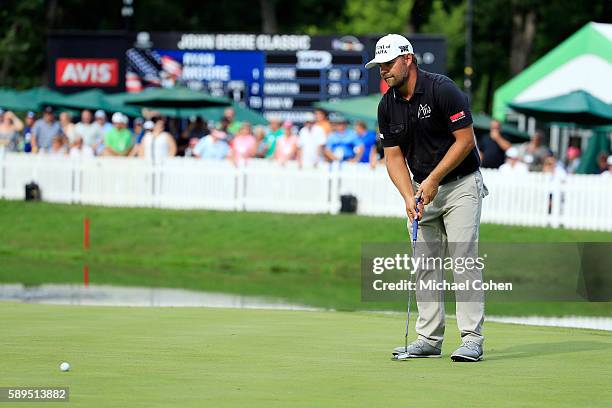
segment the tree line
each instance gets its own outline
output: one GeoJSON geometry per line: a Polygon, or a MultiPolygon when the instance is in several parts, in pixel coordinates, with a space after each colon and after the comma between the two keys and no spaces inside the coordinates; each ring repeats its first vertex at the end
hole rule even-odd
{"type": "MultiPolygon", "coordinates": [[[[0,0],[0,87],[25,88],[46,84],[46,38],[51,30],[102,30],[283,33],[330,34],[382,34],[390,32],[442,34],[447,37],[447,74],[461,85],[464,71],[466,0],[249,0],[220,1],[200,0],[133,0],[134,15],[128,19],[122,17],[123,0],[94,2],[79,0],[0,0]]],[[[490,112],[494,90],[590,21],[612,22],[612,2],[608,0],[592,0],[588,5],[571,0],[473,0],[473,36],[472,55],[474,73],[472,89],[474,110],[490,112]]]]}

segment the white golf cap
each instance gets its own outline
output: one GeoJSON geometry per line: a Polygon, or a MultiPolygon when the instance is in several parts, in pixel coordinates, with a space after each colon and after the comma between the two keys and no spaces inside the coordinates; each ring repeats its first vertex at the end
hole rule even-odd
{"type": "Polygon", "coordinates": [[[612,166],[612,155],[611,155],[607,157],[607,164],[608,166],[612,166]]]}
{"type": "Polygon", "coordinates": [[[369,69],[377,66],[377,64],[388,62],[401,55],[409,54],[413,54],[413,48],[410,42],[404,36],[396,34],[389,34],[377,40],[375,54],[375,58],[366,64],[364,68],[369,69]]]}
{"type": "Polygon", "coordinates": [[[517,148],[515,147],[509,147],[505,152],[506,157],[513,159],[514,159],[518,158],[519,154],[519,152],[517,148]]]}
{"type": "Polygon", "coordinates": [[[104,111],[102,110],[97,110],[94,115],[96,119],[97,118],[106,118],[106,115],[104,111]]]}
{"type": "Polygon", "coordinates": [[[111,118],[112,123],[121,123],[126,124],[127,122],[127,117],[125,117],[122,113],[118,112],[115,112],[112,116],[112,120],[111,118]]]}
{"type": "Polygon", "coordinates": [[[154,127],[154,122],[150,120],[148,120],[144,122],[143,126],[145,130],[152,130],[154,127]]]}

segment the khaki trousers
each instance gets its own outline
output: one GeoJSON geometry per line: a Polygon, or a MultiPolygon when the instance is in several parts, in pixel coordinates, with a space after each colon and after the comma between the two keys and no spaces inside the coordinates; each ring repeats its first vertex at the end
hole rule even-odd
{"type": "MultiPolygon", "coordinates": [[[[480,171],[476,172],[440,186],[437,194],[433,201],[425,207],[417,235],[417,255],[450,257],[454,259],[461,257],[477,257],[479,230],[482,200],[488,193],[480,171]]],[[[441,348],[444,336],[445,323],[444,292],[419,289],[418,281],[433,280],[440,282],[444,280],[444,269],[429,266],[417,268],[416,273],[417,282],[416,293],[418,316],[416,327],[418,337],[435,347],[441,348]]],[[[463,341],[469,340],[482,344],[484,339],[481,331],[484,320],[484,292],[471,291],[467,297],[456,292],[456,312],[457,324],[463,341]]],[[[458,272],[454,269],[453,276],[455,282],[482,280],[482,269],[472,268],[458,272]]],[[[413,185],[415,193],[420,186],[415,181],[413,185]]]]}

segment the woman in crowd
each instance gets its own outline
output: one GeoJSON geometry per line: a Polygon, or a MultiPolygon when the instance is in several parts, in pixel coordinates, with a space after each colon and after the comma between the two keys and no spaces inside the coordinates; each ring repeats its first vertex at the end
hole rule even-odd
{"type": "Polygon", "coordinates": [[[256,140],[252,133],[251,125],[245,121],[240,127],[236,135],[230,144],[232,149],[231,156],[236,165],[244,163],[246,160],[255,156],[257,145],[256,140]]]}
{"type": "Polygon", "coordinates": [[[51,146],[48,152],[49,155],[54,156],[65,156],[68,154],[68,150],[65,136],[61,134],[57,134],[57,135],[53,137],[51,146]]]}
{"type": "Polygon", "coordinates": [[[160,118],[155,121],[154,127],[151,132],[146,133],[142,140],[139,152],[140,157],[156,162],[160,162],[176,155],[177,148],[176,143],[171,134],[165,131],[165,121],[160,118]]]}
{"type": "Polygon", "coordinates": [[[287,120],[283,124],[283,134],[278,138],[276,142],[276,146],[274,154],[274,158],[277,163],[284,165],[287,161],[295,159],[297,151],[298,143],[298,138],[293,131],[293,123],[287,120]]]}
{"type": "Polygon", "coordinates": [[[13,151],[17,150],[19,135],[24,126],[22,121],[11,111],[7,111],[5,112],[0,112],[0,148],[3,147],[9,151],[13,151]]]}
{"type": "Polygon", "coordinates": [[[254,134],[257,143],[255,157],[260,158],[264,158],[268,149],[268,145],[265,143],[266,129],[264,126],[258,125],[260,126],[255,127],[254,134]]]}
{"type": "Polygon", "coordinates": [[[60,112],[59,119],[62,132],[66,139],[65,142],[67,142],[68,146],[72,146],[75,141],[76,137],[75,126],[72,122],[72,115],[68,112],[60,112]]]}

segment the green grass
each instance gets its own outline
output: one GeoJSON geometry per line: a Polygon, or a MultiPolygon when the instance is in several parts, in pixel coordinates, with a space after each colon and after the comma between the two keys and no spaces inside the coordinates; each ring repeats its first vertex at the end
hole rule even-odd
{"type": "MultiPolygon", "coordinates": [[[[82,264],[89,263],[92,283],[162,287],[171,287],[277,297],[308,305],[345,310],[374,309],[403,309],[403,303],[360,302],[360,250],[363,243],[406,242],[407,234],[402,219],[349,216],[307,215],[203,211],[175,211],[145,208],[114,208],[0,201],[0,222],[3,238],[0,243],[0,282],[20,282],[30,285],[45,283],[80,282],[82,278],[82,264]],[[86,254],[82,249],[83,217],[91,219],[91,250],[86,254]]],[[[612,233],[555,229],[481,225],[481,242],[612,242],[612,233]]],[[[528,302],[488,302],[487,309],[488,314],[549,314],[612,315],[612,303],[528,302]]],[[[452,313],[453,305],[449,305],[448,311],[452,313]]]]}
{"type": "Polygon", "coordinates": [[[612,364],[612,338],[608,333],[586,330],[519,326],[490,323],[486,324],[485,361],[473,364],[451,363],[449,356],[459,342],[455,321],[449,321],[442,358],[393,362],[389,360],[391,348],[403,342],[403,316],[344,312],[298,312],[225,309],[115,308],[0,303],[0,339],[0,386],[70,386],[70,406],[105,407],[336,407],[404,407],[409,406],[458,407],[608,407],[612,405],[612,397],[607,370],[612,364]],[[58,368],[61,361],[69,361],[74,369],[63,374],[58,368]]]}

